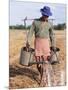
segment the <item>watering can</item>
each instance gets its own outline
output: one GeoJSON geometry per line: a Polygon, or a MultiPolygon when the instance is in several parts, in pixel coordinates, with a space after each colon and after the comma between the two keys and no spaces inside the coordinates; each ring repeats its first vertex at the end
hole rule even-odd
{"type": "Polygon", "coordinates": [[[30,62],[33,62],[34,53],[34,49],[33,48],[29,48],[29,49],[28,51],[26,47],[22,47],[21,49],[20,60],[20,64],[23,65],[28,66],[30,62]]]}
{"type": "Polygon", "coordinates": [[[59,57],[59,53],[60,49],[58,47],[52,48],[54,47],[50,47],[51,52],[50,63],[52,64],[59,63],[59,59],[58,61],[59,57]]]}

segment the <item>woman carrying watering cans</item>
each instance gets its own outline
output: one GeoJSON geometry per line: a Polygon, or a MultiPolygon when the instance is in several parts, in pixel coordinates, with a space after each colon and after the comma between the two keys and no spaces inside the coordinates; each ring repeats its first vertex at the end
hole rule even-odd
{"type": "MultiPolygon", "coordinates": [[[[52,27],[52,25],[48,20],[49,16],[53,16],[52,15],[50,8],[51,7],[45,6],[41,9],[40,10],[40,11],[42,15],[40,18],[33,21],[30,31],[28,33],[28,39],[26,45],[26,47],[30,46],[30,40],[34,32],[35,36],[34,44],[35,52],[35,57],[37,62],[42,61],[46,62],[47,64],[49,62],[50,52],[49,37],[51,42],[51,47],[54,48],[55,47],[54,42],[55,42],[54,39],[54,35],[52,27]]],[[[40,73],[41,73],[41,71],[42,65],[38,64],[37,63],[37,68],[40,73]]],[[[55,61],[51,62],[54,63],[54,62],[55,61]]]]}

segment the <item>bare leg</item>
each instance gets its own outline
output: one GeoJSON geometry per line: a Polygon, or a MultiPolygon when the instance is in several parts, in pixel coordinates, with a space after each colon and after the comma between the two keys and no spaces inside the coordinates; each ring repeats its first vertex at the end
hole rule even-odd
{"type": "MultiPolygon", "coordinates": [[[[39,72],[39,77],[41,83],[41,81],[43,71],[42,64],[37,63],[37,68],[39,72]]],[[[36,60],[37,62],[41,61],[41,57],[40,56],[36,56],[36,60]]]]}
{"type": "MultiPolygon", "coordinates": [[[[43,56],[41,57],[43,62],[42,64],[37,64],[37,68],[39,72],[40,76],[40,86],[48,86],[48,79],[47,81],[48,77],[48,61],[45,60],[43,56]],[[44,62],[45,62],[45,63],[44,64],[44,62]]],[[[39,59],[38,57],[36,58],[39,59]]],[[[41,60],[39,60],[39,61],[40,61],[41,60]]]]}
{"type": "Polygon", "coordinates": [[[44,57],[42,57],[42,59],[44,62],[42,63],[42,66],[41,66],[42,67],[42,71],[41,71],[41,82],[40,82],[40,86],[48,86],[47,78],[48,78],[48,75],[47,75],[48,72],[47,72],[47,68],[48,68],[48,61],[46,61],[44,57]],[[45,60],[45,61],[44,60],[45,60]],[[44,63],[45,62],[45,63],[44,63]]]}

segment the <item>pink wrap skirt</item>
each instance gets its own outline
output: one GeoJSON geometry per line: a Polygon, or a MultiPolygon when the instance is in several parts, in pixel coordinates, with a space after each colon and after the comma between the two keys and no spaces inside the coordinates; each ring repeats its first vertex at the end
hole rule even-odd
{"type": "Polygon", "coordinates": [[[47,57],[48,56],[50,56],[50,47],[48,38],[43,38],[45,39],[39,38],[35,38],[34,44],[35,52],[35,56],[41,56],[39,57],[44,56],[45,60],[47,57]]]}

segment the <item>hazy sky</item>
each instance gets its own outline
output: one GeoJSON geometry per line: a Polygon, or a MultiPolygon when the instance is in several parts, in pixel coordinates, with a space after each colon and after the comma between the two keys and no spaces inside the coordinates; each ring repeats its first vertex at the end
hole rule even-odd
{"type": "MultiPolygon", "coordinates": [[[[17,1],[17,2],[13,0],[10,0],[10,17],[9,15],[10,21],[10,25],[23,24],[22,18],[23,20],[27,15],[27,18],[37,18],[41,16],[40,9],[44,7],[42,6],[47,6],[51,7],[51,10],[53,14],[53,16],[49,17],[55,19],[54,22],[54,24],[62,23],[66,22],[66,5],[64,4],[56,4],[44,3],[30,2],[17,1]]],[[[27,21],[27,25],[31,24],[33,22],[31,21],[27,21]]]]}

